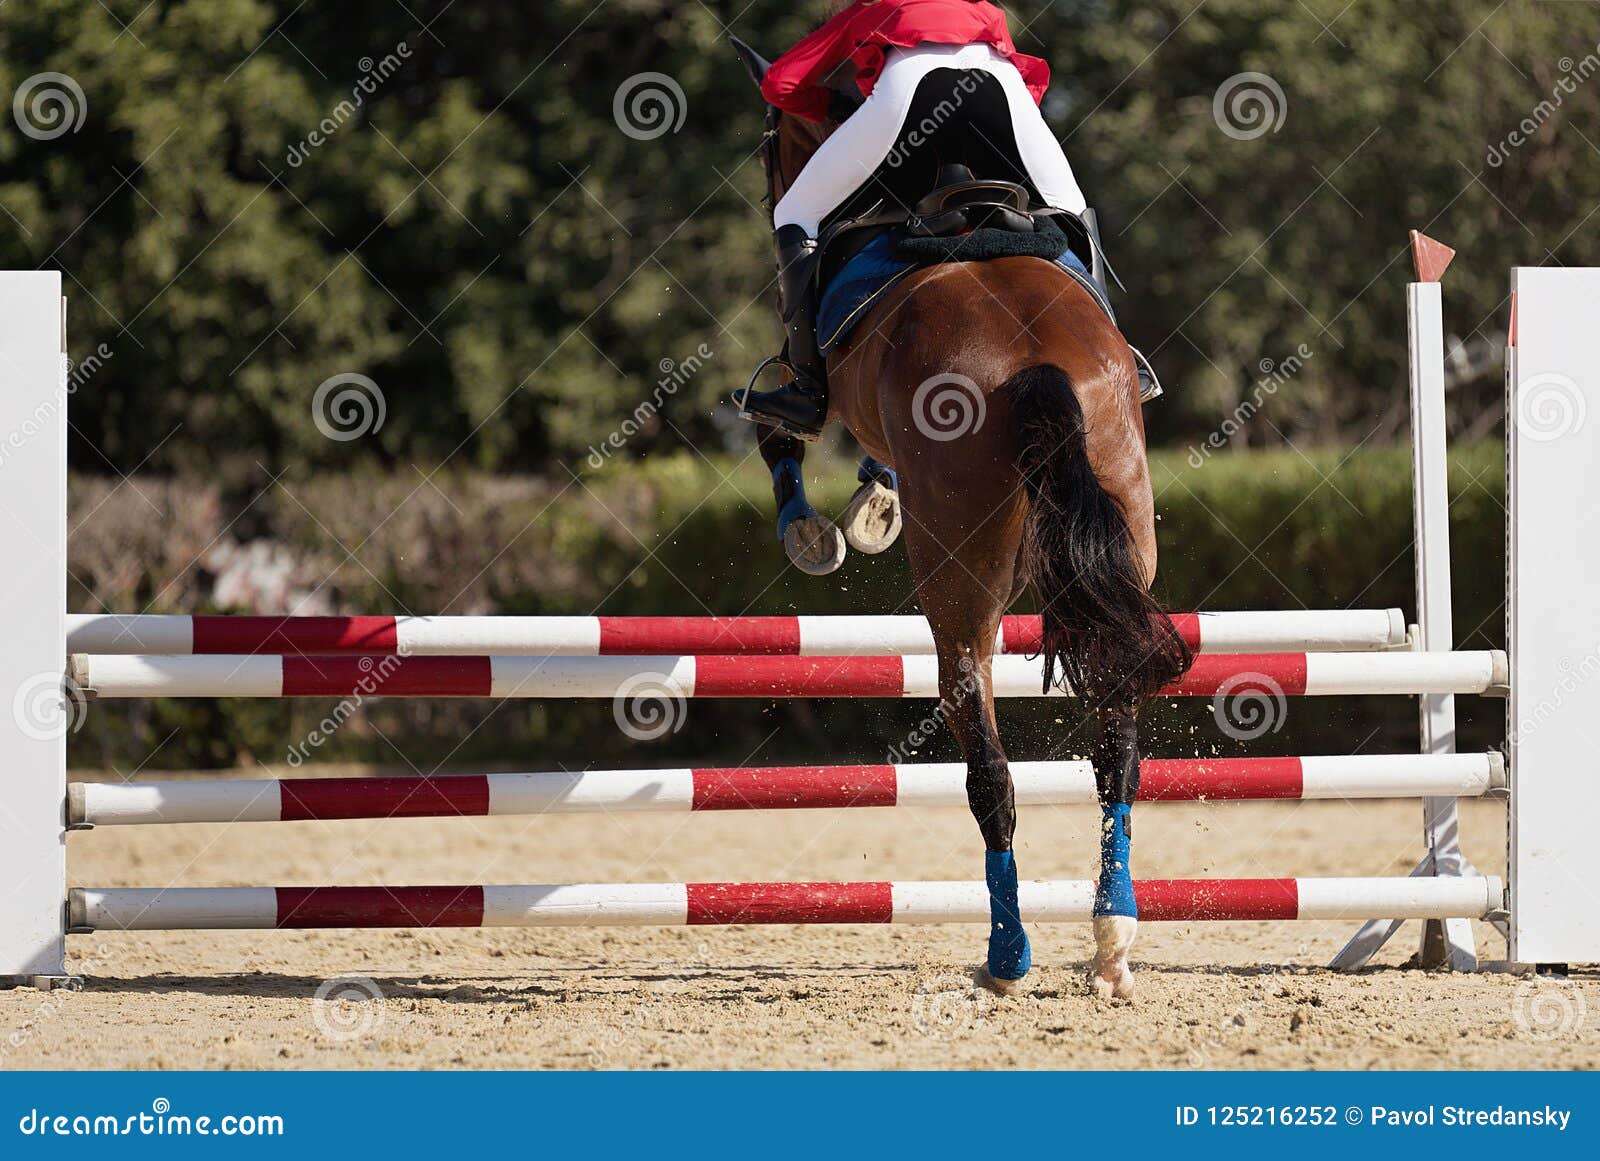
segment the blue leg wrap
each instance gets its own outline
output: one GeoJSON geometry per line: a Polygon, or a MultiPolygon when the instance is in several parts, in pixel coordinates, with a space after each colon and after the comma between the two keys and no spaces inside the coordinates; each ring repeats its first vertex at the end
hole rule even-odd
{"type": "Polygon", "coordinates": [[[858,468],[858,482],[864,484],[876,479],[893,491],[898,491],[898,475],[896,471],[868,456],[863,459],[858,468]]]}
{"type": "Polygon", "coordinates": [[[1131,847],[1130,819],[1131,807],[1126,804],[1104,805],[1101,839],[1100,870],[1093,907],[1093,916],[1120,916],[1138,918],[1130,869],[1131,847]]]}
{"type": "Polygon", "coordinates": [[[777,540],[782,543],[789,525],[796,519],[816,516],[817,512],[806,499],[800,463],[793,458],[784,458],[772,470],[775,495],[780,505],[777,522],[777,540]],[[785,501],[783,497],[787,494],[789,498],[785,501]]]}
{"type": "Polygon", "coordinates": [[[1017,872],[1013,852],[986,851],[986,880],[990,898],[991,927],[987,966],[992,977],[1003,980],[1017,980],[1025,976],[1031,965],[1031,949],[1020,919],[1017,872]]]}

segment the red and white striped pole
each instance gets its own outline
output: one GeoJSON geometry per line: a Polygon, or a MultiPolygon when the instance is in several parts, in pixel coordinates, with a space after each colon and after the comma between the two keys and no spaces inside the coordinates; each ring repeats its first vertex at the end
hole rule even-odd
{"type": "MultiPolygon", "coordinates": [[[[73,656],[70,675],[78,687],[104,698],[157,697],[350,697],[625,698],[758,698],[781,697],[934,698],[939,697],[937,659],[930,656],[843,657],[731,656],[611,657],[187,656],[73,656]]],[[[1164,692],[1170,696],[1253,697],[1459,693],[1504,693],[1508,677],[1505,654],[1499,651],[1444,653],[1216,654],[1198,656],[1191,671],[1164,692]]],[[[1041,662],[1026,657],[1004,656],[993,660],[993,692],[998,697],[1041,697],[1041,662]]]]}
{"type": "MultiPolygon", "coordinates": [[[[565,814],[883,807],[966,807],[966,765],[954,762],[929,764],[619,770],[416,777],[158,781],[126,783],[73,783],[69,788],[69,822],[78,826],[565,814]]],[[[1470,754],[1180,759],[1143,760],[1140,801],[1326,799],[1484,795],[1505,785],[1504,759],[1498,752],[1470,754]]],[[[1092,764],[1078,760],[1011,763],[1018,805],[1077,805],[1097,802],[1092,764]]]]}
{"type": "MultiPolygon", "coordinates": [[[[806,924],[883,924],[988,923],[990,895],[984,882],[865,882],[857,883],[708,883],[485,886],[152,888],[82,888],[69,891],[69,920],[72,931],[316,928],[806,924]]],[[[1141,919],[1154,921],[1279,920],[1482,917],[1503,906],[1503,886],[1498,878],[1371,878],[1206,880],[1150,880],[1134,884],[1141,919]]],[[[1092,881],[1033,881],[1020,884],[1019,901],[1025,923],[1089,921],[1096,887],[1092,881]]]]}
{"type": "MultiPolygon", "coordinates": [[[[823,656],[924,655],[933,653],[933,635],[924,617],[855,615],[719,617],[665,616],[389,616],[311,617],[76,614],[68,618],[68,652],[107,655],[241,655],[245,654],[463,656],[569,655],[574,656],[714,654],[823,656]]],[[[1174,622],[1192,649],[1205,652],[1295,652],[1374,651],[1400,647],[1407,642],[1407,626],[1399,609],[1254,611],[1174,614],[1174,622]]],[[[1040,625],[1038,616],[1007,616],[997,637],[996,652],[1020,654],[1038,653],[1040,625]]]]}

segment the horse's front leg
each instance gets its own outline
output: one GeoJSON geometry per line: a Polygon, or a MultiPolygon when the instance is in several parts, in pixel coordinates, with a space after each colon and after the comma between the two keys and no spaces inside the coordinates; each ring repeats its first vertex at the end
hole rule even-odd
{"type": "Polygon", "coordinates": [[[838,569],[846,557],[846,543],[838,527],[812,507],[806,495],[803,479],[804,442],[775,428],[760,426],[757,435],[758,448],[771,475],[777,512],[777,536],[792,563],[809,575],[826,575],[838,569]]]}
{"type": "Polygon", "coordinates": [[[1131,876],[1131,806],[1138,793],[1140,757],[1137,740],[1137,706],[1131,705],[1100,707],[1097,711],[1098,727],[1093,759],[1099,801],[1102,808],[1099,875],[1093,906],[1093,921],[1096,949],[1091,984],[1098,997],[1132,999],[1135,984],[1127,958],[1137,931],[1137,909],[1131,876]]]}

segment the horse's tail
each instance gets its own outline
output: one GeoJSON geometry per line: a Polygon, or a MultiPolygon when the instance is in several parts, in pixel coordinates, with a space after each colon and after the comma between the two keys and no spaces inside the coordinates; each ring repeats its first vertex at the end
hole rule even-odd
{"type": "Polygon", "coordinates": [[[1192,662],[1192,654],[1173,623],[1150,594],[1121,506],[1100,485],[1088,458],[1084,415],[1066,374],[1054,365],[1035,365],[1013,375],[1003,387],[1011,399],[1019,449],[1018,463],[1029,500],[1021,557],[1024,575],[1035,589],[1041,609],[1045,690],[1059,678],[1092,705],[1144,701],[1184,673],[1192,662]]]}

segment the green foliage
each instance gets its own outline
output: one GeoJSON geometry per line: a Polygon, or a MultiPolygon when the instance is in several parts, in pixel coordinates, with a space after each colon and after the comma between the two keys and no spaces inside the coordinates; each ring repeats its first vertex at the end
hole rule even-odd
{"type": "MultiPolygon", "coordinates": [[[[46,70],[71,76],[86,98],[82,128],[45,141],[0,124],[0,266],[61,266],[68,274],[74,350],[111,352],[78,401],[75,454],[84,471],[330,467],[359,461],[511,471],[572,469],[704,342],[713,355],[644,419],[627,455],[748,443],[717,407],[774,340],[756,95],[726,46],[723,22],[773,55],[812,25],[822,5],[629,0],[415,6],[377,0],[311,5],[281,0],[29,0],[0,6],[0,96],[46,70]],[[372,377],[387,401],[383,429],[357,442],[327,440],[313,423],[311,396],[326,378],[353,371],[372,377]],[[612,103],[631,77],[666,73],[685,93],[682,127],[645,141],[620,130],[612,103]]],[[[1010,6],[1019,47],[1050,59],[1057,79],[1046,109],[1105,224],[1112,256],[1130,290],[1120,309],[1175,389],[1150,419],[1157,439],[1185,446],[1229,416],[1257,379],[1304,347],[1311,356],[1233,442],[1389,440],[1402,427],[1404,230],[1421,226],[1462,250],[1447,296],[1454,332],[1489,338],[1501,328],[1508,265],[1600,262],[1588,215],[1600,191],[1593,78],[1562,94],[1562,78],[1593,63],[1600,22],[1592,5],[1506,5],[1490,0],[1106,0],[1073,6],[1022,0],[1010,6]],[[1267,73],[1284,93],[1282,126],[1248,141],[1223,134],[1212,111],[1218,88],[1243,71],[1267,73]],[[1536,128],[1497,165],[1488,154],[1528,117],[1536,128]]],[[[1461,398],[1462,427],[1485,433],[1499,402],[1492,382],[1461,398]]]]}

